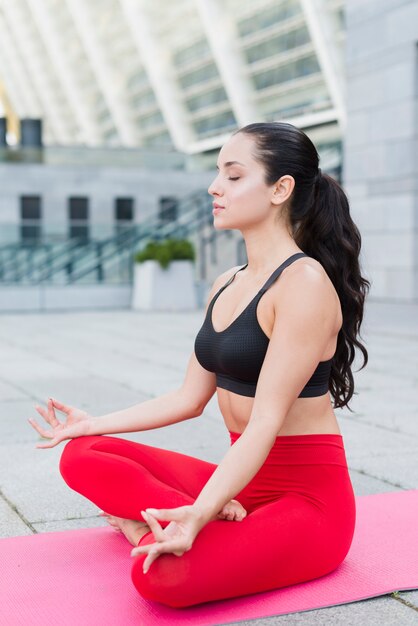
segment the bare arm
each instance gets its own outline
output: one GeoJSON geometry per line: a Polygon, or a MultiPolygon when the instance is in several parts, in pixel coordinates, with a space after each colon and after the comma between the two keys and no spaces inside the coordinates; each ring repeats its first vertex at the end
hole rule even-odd
{"type": "Polygon", "coordinates": [[[143,431],[162,427],[201,415],[201,407],[194,407],[187,395],[180,389],[175,390],[125,409],[90,419],[87,434],[91,435],[121,433],[137,431],[143,431]]]}

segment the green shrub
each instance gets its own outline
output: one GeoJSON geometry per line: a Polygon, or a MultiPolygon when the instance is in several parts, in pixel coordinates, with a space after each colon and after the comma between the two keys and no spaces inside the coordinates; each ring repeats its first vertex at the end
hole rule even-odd
{"type": "Polygon", "coordinates": [[[135,254],[134,259],[137,264],[148,260],[154,260],[158,261],[163,269],[166,269],[172,260],[195,260],[195,252],[193,244],[188,239],[167,239],[163,241],[149,241],[143,250],[140,251],[135,254]]]}

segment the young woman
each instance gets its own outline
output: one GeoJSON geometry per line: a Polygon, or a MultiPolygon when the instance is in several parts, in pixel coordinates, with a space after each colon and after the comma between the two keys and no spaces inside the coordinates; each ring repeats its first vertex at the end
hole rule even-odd
{"type": "Polygon", "coordinates": [[[351,218],[347,198],[339,183],[318,168],[319,156],[308,135],[289,123],[253,123],[236,131],[220,150],[217,176],[208,189],[214,200],[214,226],[218,229],[239,229],[245,241],[248,263],[229,269],[215,280],[209,295],[204,322],[198,333],[181,388],[122,411],[96,417],[53,400],[37,410],[50,426],[48,431],[30,419],[32,426],[50,442],[37,445],[45,449],[69,438],[60,460],[60,472],[68,485],[100,507],[110,523],[133,543],[132,581],[141,596],[176,608],[273,589],[317,578],[337,569],[349,551],[355,527],[355,500],[347,466],[343,440],[333,409],[347,406],[355,390],[351,367],[357,347],[363,354],[363,368],[368,362],[367,350],[358,340],[365,298],[371,283],[361,276],[359,261],[361,237],[351,218]],[[215,392],[232,444],[219,465],[168,450],[105,435],[152,429],[200,415],[215,392]],[[67,414],[65,423],[58,422],[55,408],[67,414]]]}

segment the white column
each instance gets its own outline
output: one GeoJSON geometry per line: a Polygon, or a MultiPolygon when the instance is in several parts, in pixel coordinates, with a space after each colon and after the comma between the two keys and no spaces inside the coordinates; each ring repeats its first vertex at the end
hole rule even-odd
{"type": "Polygon", "coordinates": [[[92,68],[98,84],[113,120],[114,125],[117,130],[121,144],[128,146],[137,146],[140,142],[139,131],[132,119],[130,108],[124,99],[125,89],[120,68],[116,68],[117,59],[106,54],[97,32],[96,25],[91,18],[93,11],[89,9],[85,0],[65,0],[83,47],[92,68]]]}
{"type": "Polygon", "coordinates": [[[344,131],[346,124],[345,89],[345,69],[341,51],[335,43],[335,28],[332,23],[326,4],[323,0],[300,0],[306,23],[317,57],[335,109],[337,112],[337,117],[342,131],[344,131]]]}
{"type": "Polygon", "coordinates": [[[195,135],[188,119],[188,114],[181,100],[181,91],[173,79],[174,70],[171,66],[168,50],[163,41],[159,42],[156,37],[154,31],[155,27],[147,12],[146,7],[141,1],[129,0],[120,0],[128,24],[131,30],[135,44],[154,91],[157,102],[160,108],[175,146],[178,150],[187,152],[187,146],[195,140],[195,135]]]}
{"type": "Polygon", "coordinates": [[[28,33],[28,23],[29,17],[26,12],[19,11],[19,4],[18,0],[11,2],[7,2],[3,4],[3,12],[7,26],[10,30],[11,35],[15,41],[20,56],[30,77],[45,116],[48,122],[52,127],[58,142],[64,144],[73,142],[70,127],[63,112],[59,110],[56,105],[56,94],[52,88],[47,71],[45,67],[40,68],[40,60],[39,56],[33,49],[31,38],[32,33],[28,33]]]}
{"type": "Polygon", "coordinates": [[[79,127],[82,131],[85,142],[89,145],[94,145],[101,142],[101,136],[94,115],[85,102],[75,74],[76,68],[73,67],[59,38],[59,31],[53,19],[54,11],[48,10],[44,0],[29,0],[27,4],[36,26],[40,34],[52,67],[59,82],[79,127]]]}
{"type": "Polygon", "coordinates": [[[250,84],[245,72],[245,63],[237,47],[237,33],[233,15],[229,13],[222,0],[195,0],[196,6],[199,12],[204,30],[217,66],[233,112],[239,127],[254,122],[258,117],[258,113],[252,101],[253,88],[250,84]]]}
{"type": "Polygon", "coordinates": [[[34,117],[38,118],[42,116],[42,109],[25,68],[21,62],[18,52],[9,30],[1,13],[0,14],[0,64],[2,77],[14,109],[19,118],[26,117],[34,117]]]}

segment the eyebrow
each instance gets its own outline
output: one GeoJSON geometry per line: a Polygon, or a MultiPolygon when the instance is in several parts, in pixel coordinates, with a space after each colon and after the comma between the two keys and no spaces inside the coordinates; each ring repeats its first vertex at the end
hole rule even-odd
{"type": "MultiPolygon", "coordinates": [[[[245,166],[244,164],[238,161],[227,161],[226,163],[225,161],[224,167],[228,167],[234,164],[237,164],[245,166]]],[[[219,169],[218,165],[216,165],[216,168],[219,169]]]]}

